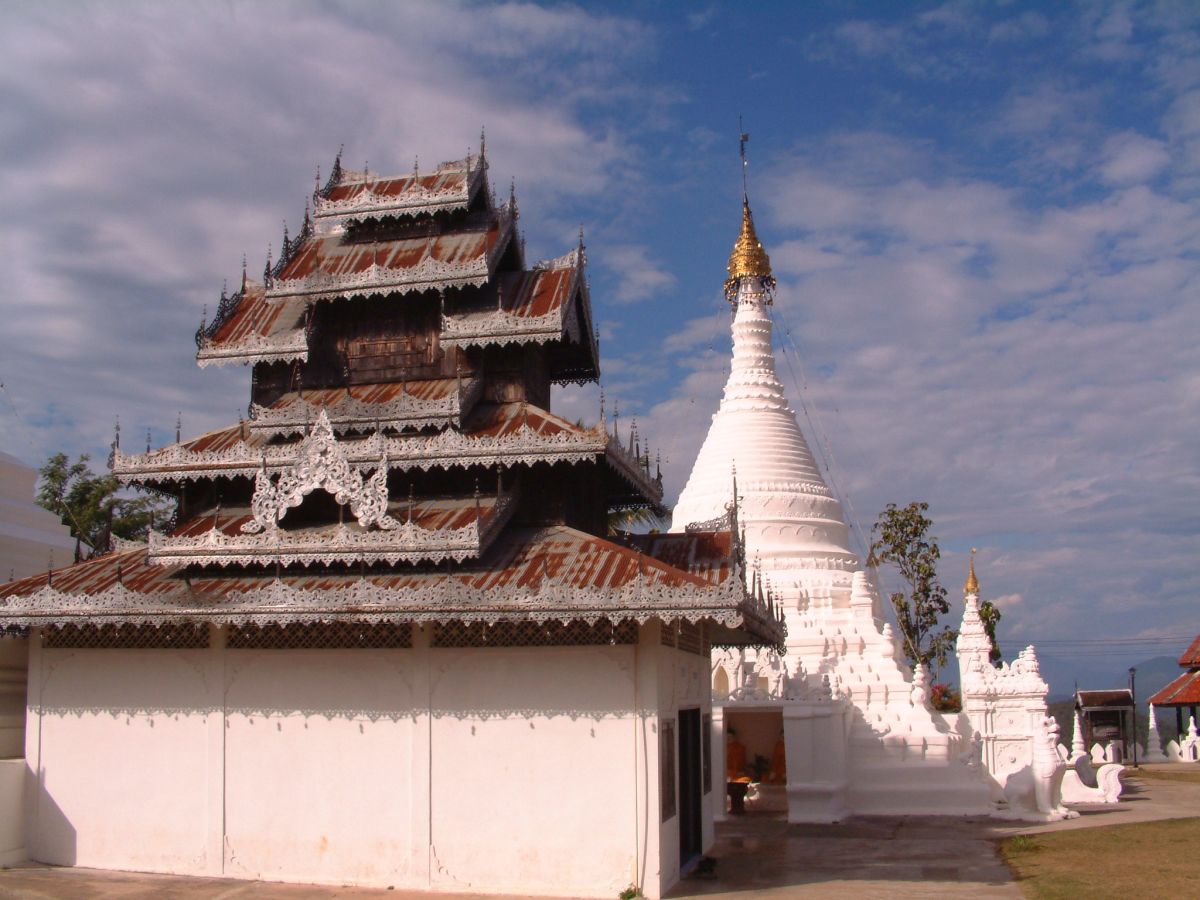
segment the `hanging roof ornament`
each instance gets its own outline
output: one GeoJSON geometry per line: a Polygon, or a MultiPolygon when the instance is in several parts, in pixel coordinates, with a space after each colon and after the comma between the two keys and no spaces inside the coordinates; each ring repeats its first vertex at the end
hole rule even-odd
{"type": "Polygon", "coordinates": [[[976,548],[971,548],[971,553],[969,561],[969,571],[967,579],[964,585],[964,595],[978,595],[979,591],[979,586],[974,567],[974,558],[977,551],[976,548]]]}

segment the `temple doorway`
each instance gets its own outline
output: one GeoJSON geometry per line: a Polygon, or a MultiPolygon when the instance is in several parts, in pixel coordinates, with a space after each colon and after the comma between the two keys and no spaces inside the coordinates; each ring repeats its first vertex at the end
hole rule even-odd
{"type": "Polygon", "coordinates": [[[701,715],[698,708],[679,711],[679,813],[680,863],[681,871],[700,856],[702,851],[702,816],[701,807],[702,777],[701,715]]]}
{"type": "Polygon", "coordinates": [[[786,788],[787,776],[782,710],[779,705],[764,705],[760,707],[734,710],[727,706],[724,711],[726,776],[732,813],[751,812],[787,812],[786,788]]]}

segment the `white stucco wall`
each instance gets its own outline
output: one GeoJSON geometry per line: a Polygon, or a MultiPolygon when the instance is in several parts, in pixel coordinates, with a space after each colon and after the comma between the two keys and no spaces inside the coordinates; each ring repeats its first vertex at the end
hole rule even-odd
{"type": "Polygon", "coordinates": [[[412,657],[400,650],[290,650],[225,652],[225,875],[260,879],[389,885],[411,883],[409,854],[412,787],[411,757],[413,734],[412,657]]]}
{"type": "Polygon", "coordinates": [[[31,724],[29,736],[37,746],[27,757],[37,776],[35,806],[30,810],[29,851],[32,858],[47,863],[179,873],[209,872],[205,832],[211,827],[206,802],[210,765],[206,754],[205,651],[55,650],[31,654],[42,658],[38,696],[42,710],[39,727],[31,724]]]}
{"type": "MultiPolygon", "coordinates": [[[[656,626],[645,627],[641,646],[433,649],[419,629],[414,648],[397,650],[236,650],[217,645],[201,650],[48,650],[31,640],[26,754],[32,769],[26,797],[29,856],[43,862],[104,868],[420,889],[611,897],[635,882],[654,898],[678,881],[678,816],[660,822],[658,722],[688,706],[708,710],[708,660],[659,645],[656,626]]],[[[704,846],[712,842],[712,823],[704,816],[704,846]]]]}
{"type": "Polygon", "coordinates": [[[436,654],[432,679],[433,734],[431,748],[431,883],[447,890],[487,889],[504,892],[553,893],[568,889],[613,897],[634,880],[636,863],[635,822],[638,810],[630,783],[635,763],[633,647],[545,648],[535,654],[515,649],[441,651],[436,654]]]}

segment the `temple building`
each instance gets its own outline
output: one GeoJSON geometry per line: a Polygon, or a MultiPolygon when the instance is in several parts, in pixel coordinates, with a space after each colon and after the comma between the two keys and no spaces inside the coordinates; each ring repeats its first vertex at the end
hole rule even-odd
{"type": "MultiPolygon", "coordinates": [[[[717,772],[714,778],[754,782],[756,802],[763,808],[787,809],[790,822],[830,822],[855,814],[984,814],[999,811],[1009,770],[988,779],[981,751],[995,747],[990,728],[995,678],[990,663],[972,675],[978,702],[961,730],[930,709],[928,671],[910,672],[881,607],[880,596],[849,544],[849,530],[840,505],[823,478],[776,375],[770,312],[776,285],[767,253],[758,239],[748,199],[743,195],[741,228],[729,260],[725,294],[733,309],[731,368],[720,404],[673,513],[671,532],[682,534],[710,529],[733,507],[744,534],[745,552],[756,581],[767,583],[784,608],[788,635],[785,653],[730,650],[714,660],[714,754],[753,761],[742,771],[717,772]]],[[[1011,768],[1030,770],[1043,723],[1032,713],[1020,719],[1022,752],[1011,768]]],[[[1031,648],[1021,659],[1022,688],[1036,692],[1044,715],[1044,690],[1031,648]]],[[[978,599],[969,588],[967,609],[975,608],[978,599]]]]}
{"type": "Polygon", "coordinates": [[[660,555],[607,538],[607,516],[613,510],[662,507],[661,480],[640,445],[611,434],[603,416],[593,428],[574,424],[550,411],[551,385],[599,378],[583,243],[554,260],[526,265],[515,195],[496,203],[483,146],[475,156],[393,178],[335,167],[295,235],[257,281],[247,276],[197,335],[199,365],[246,364],[251,372],[248,415],[229,427],[142,453],[114,446],[112,467],[119,479],[176,498],[176,518],[140,544],[0,588],[0,625],[28,634],[25,842],[29,858],[46,863],[185,874],[418,889],[611,897],[630,886],[660,897],[710,845],[725,789],[713,794],[709,648],[783,645],[784,623],[763,590],[746,588],[742,546],[729,518],[664,542],[660,555]]]}

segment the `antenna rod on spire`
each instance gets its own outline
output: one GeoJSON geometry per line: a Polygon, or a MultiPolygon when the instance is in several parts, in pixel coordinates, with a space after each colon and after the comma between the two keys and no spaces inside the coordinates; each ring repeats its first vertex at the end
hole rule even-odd
{"type": "Polygon", "coordinates": [[[747,171],[746,144],[749,139],[749,134],[742,130],[742,117],[739,115],[739,131],[740,135],[739,144],[739,152],[741,161],[743,190],[743,197],[745,200],[748,196],[747,183],[747,171]]]}

